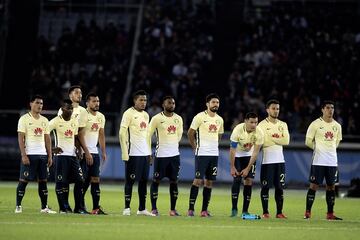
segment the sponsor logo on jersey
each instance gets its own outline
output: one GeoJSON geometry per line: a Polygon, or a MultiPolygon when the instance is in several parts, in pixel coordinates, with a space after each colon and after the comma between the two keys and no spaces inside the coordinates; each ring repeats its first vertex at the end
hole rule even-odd
{"type": "Polygon", "coordinates": [[[209,127],[209,132],[214,133],[218,132],[217,131],[217,126],[214,124],[210,124],[209,127]]]}
{"type": "Polygon", "coordinates": [[[66,138],[71,138],[73,136],[73,132],[69,129],[67,130],[66,130],[64,134],[66,138]]]}
{"type": "Polygon", "coordinates": [[[38,127],[39,128],[35,128],[34,131],[34,135],[37,136],[42,136],[43,130],[42,129],[38,127]]]}
{"type": "Polygon", "coordinates": [[[168,134],[175,134],[176,131],[176,127],[173,125],[171,125],[167,128],[168,134]]]}

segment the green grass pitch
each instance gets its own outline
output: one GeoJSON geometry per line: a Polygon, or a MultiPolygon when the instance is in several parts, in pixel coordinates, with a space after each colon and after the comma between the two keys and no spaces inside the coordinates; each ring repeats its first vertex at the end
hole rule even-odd
{"type": "MultiPolygon", "coordinates": [[[[187,209],[190,186],[184,185],[180,188],[177,208],[182,217],[168,217],[169,206],[168,183],[163,181],[160,186],[158,205],[161,216],[157,217],[150,217],[136,216],[136,210],[138,205],[137,186],[134,186],[132,205],[132,216],[122,216],[123,202],[123,185],[112,185],[102,184],[101,205],[109,215],[102,216],[67,214],[63,215],[57,214],[53,215],[39,214],[39,207],[40,201],[37,194],[37,183],[29,183],[22,205],[23,209],[23,214],[14,214],[16,182],[0,182],[0,239],[6,240],[21,239],[37,240],[44,239],[54,240],[107,239],[183,239],[202,240],[215,239],[221,240],[234,239],[264,239],[268,240],[293,239],[347,239],[360,239],[360,199],[336,199],[335,211],[338,216],[343,217],[344,221],[325,221],[326,206],[323,189],[317,193],[312,213],[313,217],[309,220],[303,220],[306,190],[285,190],[284,213],[288,216],[287,220],[273,218],[275,209],[273,190],[270,190],[269,208],[272,219],[250,220],[243,220],[239,217],[235,218],[229,218],[231,208],[230,191],[230,184],[220,188],[215,186],[209,208],[214,217],[208,218],[200,218],[199,213],[202,201],[202,190],[200,190],[196,205],[196,217],[190,218],[185,216],[187,209]]],[[[258,188],[254,188],[250,209],[251,213],[261,213],[261,205],[258,188]]],[[[49,205],[57,211],[57,202],[53,184],[49,184],[49,205]]],[[[86,198],[88,209],[92,206],[91,197],[88,191],[86,198]]],[[[240,192],[239,209],[242,205],[242,192],[240,192]]],[[[150,209],[150,200],[148,196],[147,201],[147,208],[150,209]]],[[[70,193],[70,201],[73,206],[73,197],[70,193]]]]}

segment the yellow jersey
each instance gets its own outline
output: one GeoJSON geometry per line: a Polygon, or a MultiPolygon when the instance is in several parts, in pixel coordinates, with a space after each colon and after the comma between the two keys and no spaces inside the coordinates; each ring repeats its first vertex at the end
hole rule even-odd
{"type": "Polygon", "coordinates": [[[155,155],[157,157],[170,157],[179,155],[179,142],[181,139],[183,132],[183,121],[181,117],[174,112],[172,117],[167,117],[163,112],[157,114],[151,119],[149,127],[149,142],[151,142],[151,138],[155,131],[156,135],[157,143],[155,155]]]}
{"type": "Polygon", "coordinates": [[[41,115],[40,115],[39,119],[35,119],[29,111],[28,113],[21,116],[18,122],[18,126],[17,131],[25,134],[25,151],[27,155],[47,155],[45,144],[45,140],[44,135],[49,133],[49,122],[47,118],[41,115]]]}
{"type": "Polygon", "coordinates": [[[206,110],[197,114],[193,119],[190,128],[196,131],[196,150],[195,154],[198,156],[218,156],[219,154],[218,143],[219,145],[219,134],[224,134],[224,122],[222,118],[217,114],[213,117],[210,116],[206,110]]]}

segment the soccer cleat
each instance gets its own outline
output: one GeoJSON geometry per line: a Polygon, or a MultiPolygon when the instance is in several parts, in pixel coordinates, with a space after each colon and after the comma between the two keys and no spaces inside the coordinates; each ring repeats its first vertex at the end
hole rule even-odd
{"type": "Polygon", "coordinates": [[[243,220],[258,220],[262,218],[260,216],[255,214],[251,214],[247,212],[243,212],[241,217],[242,217],[243,220]]]}
{"type": "Polygon", "coordinates": [[[270,219],[270,214],[268,213],[264,213],[262,216],[263,219],[270,219]]]}
{"type": "Polygon", "coordinates": [[[232,208],[230,217],[236,217],[238,214],[238,210],[237,209],[233,209],[232,208]]]}
{"type": "Polygon", "coordinates": [[[130,208],[125,208],[123,211],[123,216],[130,216],[131,215],[131,211],[130,208]]]}
{"type": "Polygon", "coordinates": [[[83,209],[74,209],[74,212],[72,213],[79,214],[86,214],[84,215],[89,214],[90,214],[87,210],[83,209]]]}
{"type": "Polygon", "coordinates": [[[67,213],[73,213],[73,211],[70,206],[69,206],[65,207],[66,214],[67,213]]]}
{"type": "Polygon", "coordinates": [[[282,213],[280,213],[276,215],[276,218],[283,219],[287,219],[287,216],[282,213]]]}
{"type": "Polygon", "coordinates": [[[22,206],[16,206],[15,211],[13,212],[18,213],[22,213],[22,206]]]}
{"type": "Polygon", "coordinates": [[[170,210],[169,215],[170,216],[182,216],[175,210],[170,210]]]}
{"type": "Polygon", "coordinates": [[[156,216],[159,216],[159,213],[157,209],[154,209],[150,212],[156,216]]]}
{"type": "Polygon", "coordinates": [[[304,219],[310,219],[311,217],[311,212],[310,211],[306,211],[304,215],[304,219]]]}
{"type": "Polygon", "coordinates": [[[145,209],[143,210],[140,211],[140,210],[137,211],[137,215],[140,216],[150,216],[155,217],[156,215],[152,213],[145,209]]]}
{"type": "Polygon", "coordinates": [[[194,210],[188,210],[187,215],[189,217],[194,217],[195,213],[194,215],[194,210]]]}
{"type": "Polygon", "coordinates": [[[53,210],[47,206],[45,208],[40,210],[40,213],[55,214],[56,214],[56,211],[53,210]]]}
{"type": "Polygon", "coordinates": [[[68,214],[67,210],[59,210],[59,214],[68,214]]]}
{"type": "Polygon", "coordinates": [[[96,209],[95,209],[90,212],[90,214],[95,215],[109,215],[103,211],[101,207],[100,207],[96,209]]]}
{"type": "Polygon", "coordinates": [[[209,213],[206,209],[206,211],[202,211],[200,215],[202,217],[211,217],[210,211],[209,213]]]}
{"type": "Polygon", "coordinates": [[[343,219],[338,217],[333,214],[335,213],[327,213],[326,219],[330,221],[333,220],[343,220],[343,219]]]}

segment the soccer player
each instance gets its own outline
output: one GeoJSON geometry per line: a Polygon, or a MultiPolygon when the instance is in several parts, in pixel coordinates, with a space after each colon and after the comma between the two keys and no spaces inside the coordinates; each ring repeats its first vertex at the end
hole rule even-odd
{"type": "MultiPolygon", "coordinates": [[[[99,97],[94,93],[90,93],[86,96],[87,114],[87,119],[85,127],[80,130],[79,135],[83,135],[78,139],[84,139],[85,142],[81,145],[86,145],[87,150],[89,151],[91,155],[92,163],[88,163],[87,161],[83,160],[80,162],[83,172],[85,181],[83,195],[83,199],[90,183],[91,185],[91,192],[93,203],[93,208],[90,214],[100,215],[98,214],[107,215],[101,208],[99,204],[100,198],[100,189],[99,184],[100,180],[99,176],[100,172],[100,164],[101,164],[98,150],[97,146],[98,142],[101,150],[101,155],[102,161],[106,161],[105,134],[104,130],[105,124],[105,116],[99,112],[99,108],[100,102],[99,97]]],[[[88,157],[83,157],[85,159],[88,157]]]]}
{"type": "Polygon", "coordinates": [[[231,175],[234,177],[231,191],[232,195],[232,206],[231,217],[237,216],[238,212],[237,206],[242,174],[244,175],[244,180],[243,199],[242,216],[243,219],[259,219],[259,216],[248,212],[252,191],[252,184],[255,173],[256,166],[255,162],[261,147],[264,142],[264,135],[261,129],[257,127],[258,121],[258,116],[255,112],[250,112],[245,115],[245,122],[237,125],[233,130],[230,139],[231,144],[230,149],[230,155],[231,175]],[[242,171],[249,166],[246,176],[242,171]]]}
{"type": "MultiPolygon", "coordinates": [[[[69,98],[72,102],[73,110],[71,117],[77,119],[78,123],[78,127],[79,127],[78,131],[79,133],[83,127],[84,129],[87,119],[87,112],[85,108],[80,105],[82,98],[82,93],[81,86],[77,85],[74,85],[69,88],[68,93],[69,98]]],[[[82,157],[84,152],[86,161],[89,165],[92,164],[92,156],[84,143],[84,139],[78,139],[83,137],[83,135],[79,135],[75,140],[76,147],[76,155],[79,161],[83,160],[82,157]]],[[[68,212],[72,211],[68,202],[69,189],[69,185],[65,186],[64,184],[63,195],[64,193],[65,205],[68,212]]],[[[84,214],[88,213],[86,210],[83,197],[80,205],[75,205],[74,212],[76,213],[80,213],[84,214]]],[[[79,182],[74,185],[74,197],[76,195],[83,194],[83,187],[79,182]]],[[[62,111],[60,107],[58,115],[62,115],[62,111]]],[[[84,163],[80,165],[85,165],[84,163]]],[[[70,182],[72,181],[70,178],[70,182]]]]}
{"type": "Polygon", "coordinates": [[[145,209],[146,204],[147,182],[151,158],[150,156],[151,152],[148,139],[149,115],[145,110],[147,101],[147,93],[143,90],[138,90],[133,95],[134,106],[126,110],[123,114],[120,126],[119,135],[120,146],[121,146],[122,159],[125,163],[125,188],[124,192],[125,202],[125,207],[123,211],[123,215],[127,216],[131,215],[130,205],[132,194],[132,187],[136,180],[138,181],[139,209],[138,207],[137,215],[152,216],[157,216],[145,209]]]}
{"type": "Polygon", "coordinates": [[[283,193],[283,189],[285,185],[285,161],[283,153],[283,146],[289,144],[290,138],[288,127],[286,123],[278,119],[280,108],[280,104],[278,100],[273,99],[266,102],[266,109],[268,117],[260,122],[258,126],[264,133],[263,156],[261,168],[260,179],[262,185],[261,192],[261,197],[263,212],[262,218],[270,218],[268,207],[269,193],[269,187],[270,189],[273,185],[275,189],[275,199],[277,211],[276,218],[287,219],[286,215],[282,213],[284,200],[283,193]]]}
{"type": "Polygon", "coordinates": [[[303,219],[307,219],[311,218],[311,210],[315,197],[316,192],[325,177],[326,183],[326,192],[327,214],[326,219],[331,220],[341,220],[343,219],[334,215],[335,195],[335,184],[337,179],[338,171],[337,167],[338,165],[337,152],[336,150],[342,138],[342,129],[340,124],[333,118],[334,112],[334,102],[330,101],[324,101],[321,106],[322,116],[312,122],[309,126],[307,130],[305,144],[314,151],[312,161],[309,180],[310,182],[310,186],[307,193],[306,202],[306,211],[303,219]]]}
{"type": "MultiPolygon", "coordinates": [[[[55,162],[55,178],[56,186],[55,188],[58,200],[60,210],[60,213],[66,213],[70,212],[67,199],[68,195],[64,191],[69,185],[70,181],[74,180],[76,184],[82,185],[84,181],[82,171],[78,159],[76,158],[75,147],[75,138],[78,133],[78,120],[75,118],[71,118],[73,111],[72,101],[69,99],[65,99],[62,104],[61,111],[62,109],[62,114],[52,119],[49,124],[50,131],[55,130],[55,138],[56,146],[53,151],[53,152],[57,154],[55,162]]],[[[74,191],[75,206],[80,206],[82,197],[81,191],[74,191]]],[[[81,211],[73,213],[78,213],[85,214],[81,211]]]]}
{"type": "Polygon", "coordinates": [[[208,210],[208,205],[210,201],[213,182],[216,178],[217,174],[218,158],[219,153],[218,144],[224,131],[223,120],[217,113],[219,106],[219,96],[213,93],[206,96],[206,102],[207,110],[199,113],[193,118],[191,125],[188,131],[188,138],[191,146],[195,154],[195,178],[193,181],[190,193],[189,202],[189,209],[187,215],[191,217],[194,216],[194,208],[200,186],[203,184],[203,180],[205,176],[203,192],[203,199],[201,217],[210,217],[210,214],[208,210]]]}
{"type": "Polygon", "coordinates": [[[20,176],[18,185],[16,191],[16,204],[15,213],[22,213],[22,208],[21,203],[24,196],[26,187],[29,181],[34,180],[38,180],[38,192],[41,202],[41,213],[48,213],[52,214],[57,212],[50,209],[47,205],[48,194],[47,183],[48,172],[47,168],[51,166],[52,162],[51,139],[49,133],[49,120],[40,114],[43,107],[43,99],[41,95],[36,95],[30,99],[30,111],[19,118],[18,125],[18,142],[21,155],[20,176]]]}
{"type": "Polygon", "coordinates": [[[150,190],[152,209],[152,213],[158,216],[159,214],[156,204],[158,196],[158,189],[160,181],[163,177],[168,177],[170,181],[170,210],[169,215],[172,216],[180,216],[179,215],[175,208],[178,195],[178,189],[177,182],[180,166],[179,145],[183,132],[183,122],[182,117],[174,113],[175,107],[175,99],[171,96],[167,96],[163,98],[162,108],[163,106],[163,112],[159,113],[152,118],[149,127],[149,141],[151,145],[151,136],[156,132],[156,137],[157,143],[155,155],[153,181],[150,190]]]}

